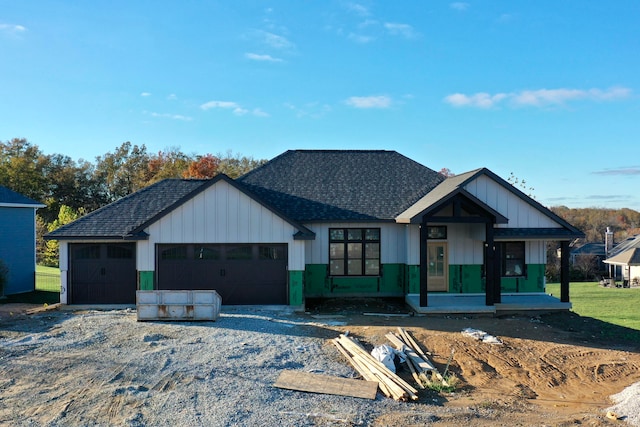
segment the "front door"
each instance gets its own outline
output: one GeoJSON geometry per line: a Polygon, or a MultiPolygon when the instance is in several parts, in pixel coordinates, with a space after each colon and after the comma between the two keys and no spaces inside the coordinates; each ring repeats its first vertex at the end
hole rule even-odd
{"type": "Polygon", "coordinates": [[[427,246],[427,288],[428,292],[444,292],[448,291],[448,271],[447,248],[447,244],[443,242],[429,242],[427,246]]]}

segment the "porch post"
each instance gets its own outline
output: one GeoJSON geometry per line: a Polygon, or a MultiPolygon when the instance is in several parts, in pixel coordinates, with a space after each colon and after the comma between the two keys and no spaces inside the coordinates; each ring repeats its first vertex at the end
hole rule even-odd
{"type": "Polygon", "coordinates": [[[419,235],[420,245],[419,253],[420,261],[419,277],[420,285],[420,307],[425,307],[428,305],[427,296],[427,278],[428,274],[427,267],[427,228],[426,223],[427,222],[423,221],[420,226],[420,237],[419,235]]]}
{"type": "Polygon", "coordinates": [[[485,295],[485,305],[490,306],[494,305],[495,275],[495,245],[493,231],[493,225],[487,221],[486,226],[485,258],[485,295]]]}
{"type": "Polygon", "coordinates": [[[560,284],[561,302],[570,302],[569,293],[569,273],[570,275],[569,257],[570,253],[569,248],[569,241],[561,241],[561,265],[560,284]]]}

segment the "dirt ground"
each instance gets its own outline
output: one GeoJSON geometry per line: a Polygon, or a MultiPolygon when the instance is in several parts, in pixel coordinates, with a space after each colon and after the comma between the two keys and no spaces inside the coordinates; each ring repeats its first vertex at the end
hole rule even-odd
{"type": "MultiPolygon", "coordinates": [[[[500,317],[445,316],[429,317],[414,316],[400,317],[404,311],[401,305],[393,304],[382,305],[371,300],[368,306],[341,306],[332,301],[317,308],[316,312],[343,314],[346,325],[338,328],[374,346],[389,342],[383,336],[396,325],[410,331],[425,350],[431,353],[434,364],[443,372],[449,362],[449,370],[461,381],[455,393],[441,394],[433,393],[426,395],[425,399],[436,399],[445,406],[468,409],[462,413],[453,414],[438,420],[448,425],[475,425],[570,426],[575,425],[598,426],[622,422],[628,417],[621,413],[618,420],[606,419],[606,408],[613,405],[609,397],[640,380],[640,331],[610,325],[591,318],[583,318],[571,312],[522,316],[513,315],[500,317]],[[478,329],[498,338],[502,345],[484,343],[465,336],[460,332],[466,328],[478,329]],[[377,313],[390,313],[389,317],[377,315],[377,313]],[[371,311],[371,315],[357,314],[371,311]]],[[[411,420],[394,418],[394,414],[388,414],[380,425],[411,425],[411,420]]]]}
{"type": "MultiPolygon", "coordinates": [[[[441,372],[447,367],[460,381],[453,393],[426,392],[420,395],[423,402],[457,409],[442,412],[431,419],[431,425],[447,425],[598,426],[624,424],[625,414],[620,414],[620,421],[605,418],[606,409],[613,404],[609,397],[640,380],[640,332],[610,325],[569,312],[563,313],[497,317],[449,316],[409,316],[402,304],[359,303],[352,305],[312,305],[305,316],[311,321],[320,321],[327,325],[321,333],[330,338],[347,331],[370,346],[388,343],[383,335],[400,327],[407,329],[430,355],[441,372]],[[466,328],[475,328],[497,337],[503,344],[488,344],[465,336],[460,332],[466,328]]],[[[423,419],[419,424],[406,411],[401,413],[385,413],[372,425],[381,426],[399,426],[424,425],[423,419]]],[[[34,307],[30,305],[0,304],[0,323],[34,307]]]]}

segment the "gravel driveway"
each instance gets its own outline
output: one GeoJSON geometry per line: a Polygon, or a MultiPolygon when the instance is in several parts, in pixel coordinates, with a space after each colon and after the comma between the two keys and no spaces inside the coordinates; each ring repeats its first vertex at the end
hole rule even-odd
{"type": "Polygon", "coordinates": [[[371,425],[382,413],[409,412],[416,423],[424,424],[432,419],[431,405],[397,402],[379,395],[373,400],[292,391],[272,387],[281,371],[287,369],[353,378],[354,372],[326,339],[338,336],[336,332],[306,315],[253,311],[223,312],[216,322],[185,323],[137,322],[134,310],[75,312],[55,311],[29,316],[22,316],[0,323],[0,424],[23,426],[115,425],[134,426],[233,426],[371,425]]]}

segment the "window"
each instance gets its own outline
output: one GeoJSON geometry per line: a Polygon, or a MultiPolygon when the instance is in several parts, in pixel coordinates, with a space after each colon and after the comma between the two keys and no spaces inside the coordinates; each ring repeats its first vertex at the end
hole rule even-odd
{"type": "Polygon", "coordinates": [[[380,228],[334,228],[329,230],[329,274],[335,276],[380,276],[380,228]]]}
{"type": "Polygon", "coordinates": [[[428,239],[446,239],[447,237],[447,227],[445,226],[428,226],[427,229],[427,235],[428,239]]]}
{"type": "Polygon", "coordinates": [[[74,258],[78,260],[83,259],[100,259],[100,245],[89,245],[87,246],[83,246],[78,248],[74,250],[74,258]]]}
{"type": "Polygon", "coordinates": [[[251,245],[242,245],[240,246],[231,246],[226,248],[226,260],[251,260],[253,257],[253,251],[251,245]]]}
{"type": "Polygon", "coordinates": [[[286,256],[285,252],[285,248],[282,246],[259,246],[258,252],[259,254],[259,259],[264,260],[284,260],[286,256]]]}
{"type": "Polygon", "coordinates": [[[133,259],[133,251],[131,248],[119,246],[109,245],[107,248],[107,257],[111,259],[133,259]]]}
{"type": "Polygon", "coordinates": [[[196,245],[194,248],[194,259],[205,260],[219,260],[221,257],[220,251],[218,247],[202,245],[196,245]]]}
{"type": "Polygon", "coordinates": [[[526,274],[525,269],[526,268],[525,261],[525,242],[505,242],[501,244],[502,262],[502,276],[507,277],[514,277],[523,276],[526,274]]]}
{"type": "Polygon", "coordinates": [[[161,250],[161,259],[166,260],[182,260],[187,259],[187,246],[175,246],[161,250]]]}

